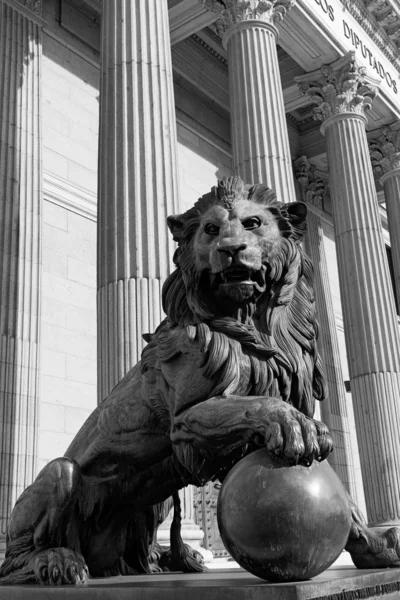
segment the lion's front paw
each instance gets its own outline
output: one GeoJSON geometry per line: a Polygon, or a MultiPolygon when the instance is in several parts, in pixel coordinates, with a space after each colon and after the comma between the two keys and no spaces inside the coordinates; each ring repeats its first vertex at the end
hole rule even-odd
{"type": "Polygon", "coordinates": [[[333,443],[327,428],[323,423],[306,417],[301,413],[292,407],[286,406],[277,410],[272,420],[267,428],[265,439],[268,450],[276,455],[284,457],[291,463],[296,464],[300,462],[306,464],[311,464],[315,458],[320,461],[325,459],[333,449],[333,443]]]}
{"type": "Polygon", "coordinates": [[[55,585],[70,584],[77,585],[86,583],[88,576],[88,569],[82,555],[67,548],[52,548],[43,551],[35,557],[34,571],[37,582],[43,585],[55,585]]]}

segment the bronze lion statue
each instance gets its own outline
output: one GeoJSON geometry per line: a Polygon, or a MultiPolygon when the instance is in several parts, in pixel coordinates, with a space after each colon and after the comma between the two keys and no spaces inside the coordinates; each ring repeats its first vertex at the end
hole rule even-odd
{"type": "MultiPolygon", "coordinates": [[[[44,584],[79,584],[91,576],[143,573],[169,568],[191,571],[203,570],[199,555],[183,544],[180,533],[180,508],[178,490],[189,484],[200,486],[213,479],[221,480],[241,457],[262,445],[294,464],[326,459],[332,448],[332,440],[325,425],[313,419],[315,400],[324,400],[325,387],[318,351],[312,265],[300,246],[306,225],[306,205],[297,202],[286,204],[278,203],[272,190],[262,184],[246,187],[239,177],[233,177],[220,182],[183,215],[169,217],[168,225],[178,246],[174,258],[176,267],[163,286],[163,307],[167,316],[154,333],[144,336],[148,343],[139,362],[87,419],[63,457],[51,461],[18,499],[9,521],[6,556],[0,572],[0,585],[33,582],[44,584]],[[162,553],[155,543],[157,528],[174,505],[170,550],[162,553]]],[[[348,546],[358,567],[399,565],[397,529],[379,535],[367,529],[354,506],[353,523],[348,546]]]]}

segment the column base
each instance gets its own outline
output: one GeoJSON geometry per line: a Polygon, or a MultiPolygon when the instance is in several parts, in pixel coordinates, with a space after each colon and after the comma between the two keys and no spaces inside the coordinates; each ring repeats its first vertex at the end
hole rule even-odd
{"type": "Polygon", "coordinates": [[[383,532],[390,528],[395,527],[400,528],[400,520],[393,521],[389,521],[374,523],[368,523],[368,527],[374,529],[374,530],[383,532]]]}

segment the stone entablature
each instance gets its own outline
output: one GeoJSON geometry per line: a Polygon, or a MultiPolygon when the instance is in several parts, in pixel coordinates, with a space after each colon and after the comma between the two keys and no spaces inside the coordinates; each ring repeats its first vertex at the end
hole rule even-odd
{"type": "Polygon", "coordinates": [[[396,25],[396,11],[392,8],[392,12],[386,12],[391,4],[390,0],[377,0],[373,1],[369,0],[340,0],[343,5],[361,26],[375,44],[392,63],[399,72],[400,70],[400,58],[398,52],[398,46],[400,21],[396,25]]]}
{"type": "Polygon", "coordinates": [[[366,9],[372,14],[379,26],[383,28],[385,32],[398,48],[400,43],[400,5],[396,11],[395,4],[397,3],[389,0],[363,0],[366,9]]]}

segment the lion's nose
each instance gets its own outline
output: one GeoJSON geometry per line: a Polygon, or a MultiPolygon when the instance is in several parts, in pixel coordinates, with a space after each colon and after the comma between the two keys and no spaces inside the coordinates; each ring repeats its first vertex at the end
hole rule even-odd
{"type": "Polygon", "coordinates": [[[225,253],[232,257],[237,253],[240,251],[244,250],[247,248],[247,244],[242,242],[243,243],[233,244],[226,244],[218,247],[217,250],[218,252],[225,253]]]}

